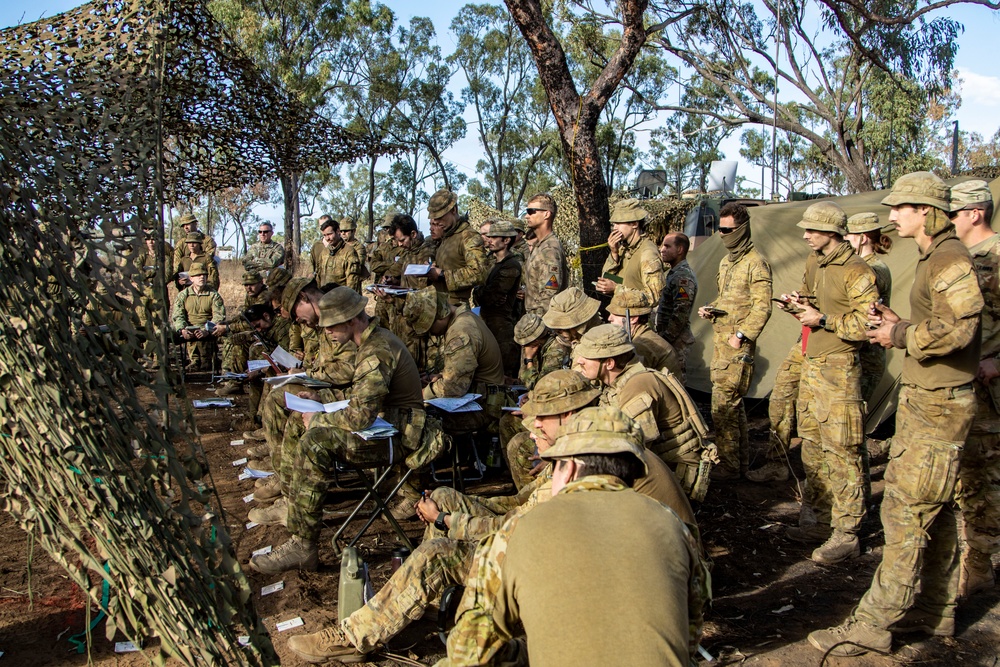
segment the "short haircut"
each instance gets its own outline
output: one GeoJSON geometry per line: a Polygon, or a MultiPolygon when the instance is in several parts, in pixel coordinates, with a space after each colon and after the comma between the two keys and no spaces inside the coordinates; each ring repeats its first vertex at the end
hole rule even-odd
{"type": "Polygon", "coordinates": [[[268,222],[264,222],[258,227],[258,231],[261,231],[266,226],[268,231],[272,231],[273,233],[273,226],[268,222]]]}
{"type": "Polygon", "coordinates": [[[275,314],[274,307],[267,303],[253,305],[247,308],[244,313],[249,321],[252,322],[262,319],[265,314],[270,316],[273,318],[275,314]]]}
{"type": "Polygon", "coordinates": [[[331,227],[335,232],[339,232],[339,223],[335,220],[328,216],[323,216],[327,219],[325,221],[321,217],[320,228],[321,232],[331,227]]]}
{"type": "Polygon", "coordinates": [[[685,234],[677,232],[667,232],[664,236],[664,238],[673,236],[672,243],[680,248],[681,254],[686,255],[690,249],[690,238],[685,234]]]}
{"type": "MultiPolygon", "coordinates": [[[[630,362],[635,356],[635,351],[628,351],[610,358],[614,360],[616,368],[622,368],[630,362]]],[[[648,315],[647,318],[648,321],[648,315]]]]}
{"type": "Polygon", "coordinates": [[[402,232],[405,236],[409,236],[418,231],[417,225],[413,218],[407,214],[396,214],[392,219],[389,232],[391,236],[395,236],[397,230],[402,232]]]}
{"type": "Polygon", "coordinates": [[[731,201],[723,206],[719,213],[719,218],[728,217],[732,217],[737,226],[741,226],[749,222],[750,217],[746,206],[731,201]]]}
{"type": "Polygon", "coordinates": [[[613,454],[588,454],[578,455],[571,457],[582,467],[577,472],[577,478],[589,475],[609,475],[620,478],[628,487],[633,487],[636,481],[644,477],[645,472],[643,463],[632,454],[622,452],[613,454]]]}
{"type": "Polygon", "coordinates": [[[547,209],[551,211],[554,219],[557,216],[558,206],[555,199],[550,194],[542,192],[544,193],[538,193],[532,196],[528,201],[529,205],[534,202],[542,203],[547,209]]]}

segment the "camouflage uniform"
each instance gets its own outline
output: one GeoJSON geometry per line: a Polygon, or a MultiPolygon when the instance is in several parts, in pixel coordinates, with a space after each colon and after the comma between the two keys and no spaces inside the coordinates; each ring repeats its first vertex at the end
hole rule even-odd
{"type": "Polygon", "coordinates": [[[652,369],[661,370],[665,369],[670,373],[678,377],[683,377],[681,373],[681,366],[678,355],[673,346],[654,331],[647,324],[639,323],[632,328],[632,341],[645,366],[652,369]]]}
{"type": "Polygon", "coordinates": [[[352,246],[346,244],[339,238],[328,247],[324,247],[313,255],[313,268],[316,278],[317,284],[321,286],[333,283],[346,286],[360,293],[362,276],[364,268],[356,249],[352,246]]]}
{"type": "MultiPolygon", "coordinates": [[[[878,385],[883,377],[886,366],[886,350],[879,345],[871,344],[863,344],[859,351],[860,365],[862,370],[861,381],[861,395],[866,404],[870,402],[878,385]]],[[[863,257],[875,274],[875,285],[884,306],[890,307],[892,280],[890,269],[877,254],[873,253],[863,257]]]]}
{"type": "Polygon", "coordinates": [[[468,304],[473,288],[483,282],[487,275],[486,254],[481,236],[465,222],[459,222],[444,233],[435,256],[435,263],[443,272],[443,279],[436,283],[437,290],[448,292],[450,302],[455,305],[468,304]]]}
{"type": "MultiPolygon", "coordinates": [[[[416,335],[402,314],[405,304],[405,297],[387,297],[379,300],[377,307],[387,313],[386,326],[403,341],[421,369],[428,369],[430,365],[426,338],[416,335]]],[[[407,248],[397,248],[399,254],[392,265],[385,272],[383,280],[391,279],[402,287],[419,290],[428,287],[428,278],[420,276],[404,275],[405,267],[411,264],[432,264],[438,245],[433,239],[428,238],[415,247],[407,248]]]]}
{"type": "Polygon", "coordinates": [[[630,246],[621,253],[617,262],[609,255],[602,268],[602,274],[608,273],[621,277],[623,281],[617,289],[625,288],[643,291],[650,299],[651,303],[656,303],[664,288],[664,269],[657,245],[643,233],[634,246],[630,246]]]}
{"type": "MultiPolygon", "coordinates": [[[[237,373],[246,373],[250,347],[254,341],[254,337],[251,331],[251,326],[242,315],[247,309],[254,305],[270,303],[270,294],[264,289],[257,296],[246,295],[242,307],[237,315],[226,322],[227,328],[222,348],[222,370],[237,373]]],[[[262,281],[258,273],[246,273],[243,278],[244,286],[257,284],[262,281]]]]}
{"type": "MultiPolygon", "coordinates": [[[[221,322],[225,317],[225,308],[221,294],[207,284],[199,291],[195,291],[194,287],[187,287],[178,294],[173,307],[172,316],[172,325],[175,332],[179,332],[187,326],[201,327],[210,321],[221,322]]],[[[191,363],[209,364],[214,356],[216,349],[215,338],[209,337],[201,340],[187,341],[188,356],[191,363]]]]}
{"type": "MultiPolygon", "coordinates": [[[[148,313],[158,310],[165,299],[165,294],[159,299],[155,292],[156,266],[156,252],[150,252],[143,243],[143,249],[133,257],[133,265],[136,271],[137,285],[137,290],[142,293],[138,315],[140,324],[144,326],[148,320],[148,313]]],[[[168,243],[164,242],[163,247],[165,287],[174,279],[173,260],[173,249],[168,243]]]]}
{"type": "Polygon", "coordinates": [[[252,244],[245,254],[242,260],[243,267],[248,271],[252,271],[265,273],[284,264],[285,254],[285,249],[283,245],[272,240],[265,243],[259,242],[252,244]]]}
{"type": "MultiPolygon", "coordinates": [[[[188,272],[193,264],[200,263],[206,266],[208,278],[207,284],[218,290],[221,281],[217,266],[210,255],[204,252],[194,257],[185,254],[181,259],[174,262],[174,267],[177,273],[184,272],[188,272]]],[[[186,288],[178,283],[178,290],[182,290],[186,288]]],[[[179,275],[177,279],[179,282],[179,275]]]]}
{"type": "Polygon", "coordinates": [[[769,400],[770,433],[767,458],[773,461],[785,461],[793,435],[796,431],[796,408],[802,371],[803,355],[801,339],[794,343],[778,370],[769,400]]]}
{"type": "MultiPolygon", "coordinates": [[[[261,334],[266,346],[266,350],[254,340],[250,347],[249,359],[256,360],[264,360],[263,352],[271,353],[276,347],[280,346],[287,351],[291,345],[289,341],[292,324],[288,319],[276,314],[269,330],[261,334]]],[[[260,415],[262,401],[270,392],[270,387],[262,379],[247,383],[247,387],[251,417],[258,421],[260,415]]],[[[266,376],[275,376],[273,370],[268,370],[266,376]]]]}
{"type": "Polygon", "coordinates": [[[681,381],[685,380],[687,351],[695,342],[690,323],[693,305],[697,294],[698,282],[686,258],[670,269],[665,278],[664,288],[659,298],[655,321],[655,331],[672,345],[677,355],[681,371],[680,375],[681,381]]]}
{"type": "Polygon", "coordinates": [[[525,311],[543,316],[548,309],[551,298],[569,286],[569,272],[564,249],[558,237],[553,232],[537,243],[528,257],[523,276],[525,311]]]}
{"type": "Polygon", "coordinates": [[[480,316],[499,344],[505,373],[510,376],[516,375],[519,367],[520,350],[514,341],[515,307],[519,305],[516,297],[521,281],[521,266],[517,258],[509,254],[504,259],[494,265],[486,279],[485,283],[474,290],[474,300],[480,307],[480,316]]]}
{"type": "Polygon", "coordinates": [[[722,237],[730,252],[720,263],[717,281],[719,297],[710,306],[724,312],[713,317],[713,355],[711,364],[712,398],[712,417],[722,470],[729,475],[738,475],[747,468],[749,461],[749,446],[746,415],[743,398],[749,388],[753,374],[756,341],[770,317],[772,288],[771,271],[767,262],[752,245],[749,222],[722,237]],[[729,345],[729,338],[738,332],[743,336],[742,345],[735,349],[729,345]]]}
{"type": "MultiPolygon", "coordinates": [[[[213,237],[196,230],[194,232],[202,236],[202,253],[210,260],[214,265],[215,255],[217,245],[213,237]]],[[[183,238],[173,249],[173,266],[178,266],[183,258],[188,254],[183,238]]]]}

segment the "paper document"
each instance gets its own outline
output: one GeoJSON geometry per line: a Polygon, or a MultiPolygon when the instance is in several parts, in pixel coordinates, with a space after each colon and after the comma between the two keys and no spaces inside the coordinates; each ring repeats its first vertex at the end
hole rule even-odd
{"type": "Polygon", "coordinates": [[[430,264],[408,264],[404,270],[404,275],[423,276],[427,274],[433,266],[430,264]]]}
{"type": "Polygon", "coordinates": [[[279,345],[270,354],[271,358],[278,364],[286,368],[299,368],[303,363],[293,355],[284,349],[279,345]]]}
{"type": "Polygon", "coordinates": [[[250,372],[269,368],[271,366],[267,360],[248,360],[248,371],[250,372]]]}
{"type": "Polygon", "coordinates": [[[355,431],[354,434],[367,441],[388,438],[398,434],[398,430],[391,424],[379,416],[370,427],[359,431],[355,431]]]}
{"type": "Polygon", "coordinates": [[[365,287],[366,290],[373,293],[377,290],[381,290],[386,294],[392,296],[403,296],[415,290],[408,288],[404,288],[392,285],[382,284],[374,284],[365,287]]]}
{"type": "Polygon", "coordinates": [[[330,413],[337,412],[346,408],[349,404],[349,400],[337,401],[324,404],[316,401],[301,398],[289,392],[285,392],[285,397],[286,407],[290,410],[298,412],[323,412],[330,413]]]}
{"type": "Polygon", "coordinates": [[[244,380],[247,378],[247,374],[243,373],[236,373],[227,371],[219,375],[213,376],[213,381],[220,380],[226,381],[227,380],[244,380]]]}
{"type": "Polygon", "coordinates": [[[470,393],[460,397],[448,397],[425,400],[425,403],[432,405],[444,411],[452,413],[478,411],[483,409],[475,401],[482,396],[479,394],[470,393]]]}
{"type": "Polygon", "coordinates": [[[232,401],[228,399],[211,399],[207,400],[193,400],[193,408],[206,408],[213,407],[217,408],[222,407],[233,407],[232,401]]]}
{"type": "Polygon", "coordinates": [[[306,372],[265,378],[265,382],[275,388],[291,384],[300,384],[306,387],[313,388],[327,388],[333,386],[329,383],[321,380],[310,378],[306,372]]]}

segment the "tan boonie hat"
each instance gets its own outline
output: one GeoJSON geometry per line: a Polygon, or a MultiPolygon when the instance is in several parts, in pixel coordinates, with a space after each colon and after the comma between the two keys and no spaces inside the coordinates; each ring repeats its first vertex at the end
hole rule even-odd
{"type": "Polygon", "coordinates": [[[514,339],[517,344],[521,346],[527,345],[536,340],[545,333],[546,329],[541,317],[534,313],[525,313],[519,320],[515,326],[514,331],[514,339]]]}
{"type": "Polygon", "coordinates": [[[796,226],[807,230],[832,232],[842,236],[848,234],[846,213],[836,204],[830,201],[820,201],[809,206],[805,211],[802,219],[796,226]]]}
{"type": "Polygon", "coordinates": [[[450,309],[448,304],[447,293],[438,291],[432,286],[407,294],[403,312],[403,316],[417,335],[424,335],[429,331],[435,320],[446,317],[450,309]]]}
{"type": "Polygon", "coordinates": [[[632,418],[617,408],[607,406],[586,408],[577,413],[563,428],[561,434],[551,448],[539,454],[542,459],[552,460],[584,455],[599,455],[628,454],[634,455],[643,466],[644,475],[648,473],[644,457],[644,442],[641,428],[632,418]]]}
{"type": "Polygon", "coordinates": [[[928,205],[949,212],[951,208],[950,190],[943,180],[931,172],[919,171],[902,176],[895,182],[891,191],[882,201],[882,205],[893,206],[906,204],[915,205],[928,205]]]}
{"type": "Polygon", "coordinates": [[[263,280],[260,274],[254,270],[250,272],[244,272],[242,279],[242,284],[245,286],[251,285],[255,285],[262,282],[263,280]]]}
{"type": "Polygon", "coordinates": [[[442,217],[456,206],[458,201],[457,195],[452,191],[445,189],[440,189],[430,199],[427,206],[427,212],[430,219],[434,220],[442,217]]]}
{"type": "Polygon", "coordinates": [[[587,323],[598,311],[601,303],[596,299],[589,297],[578,287],[569,287],[552,298],[548,311],[543,315],[543,323],[552,330],[568,330],[587,323]]]}
{"type": "Polygon", "coordinates": [[[354,219],[348,216],[340,220],[339,225],[339,229],[342,231],[356,231],[356,223],[354,219]]]}
{"type": "Polygon", "coordinates": [[[871,212],[865,212],[850,216],[847,220],[847,229],[849,234],[861,234],[880,230],[883,226],[877,213],[871,212]]]}
{"type": "Polygon", "coordinates": [[[492,221],[489,232],[485,234],[488,237],[496,237],[513,238],[517,236],[517,231],[511,222],[504,220],[497,220],[493,222],[492,221]]]}
{"type": "Polygon", "coordinates": [[[187,272],[189,277],[208,275],[208,271],[207,267],[203,262],[199,262],[192,263],[187,272]]]}
{"type": "Polygon", "coordinates": [[[582,357],[586,359],[604,359],[614,357],[635,350],[634,346],[624,328],[613,324],[603,324],[588,331],[583,335],[580,341],[574,349],[573,353],[575,357],[582,357]]]}
{"type": "Polygon", "coordinates": [[[636,316],[651,313],[653,308],[651,298],[644,291],[625,288],[616,291],[609,304],[606,309],[609,313],[620,316],[636,316]]]}
{"type": "Polygon", "coordinates": [[[951,197],[951,212],[962,210],[968,208],[985,208],[993,201],[992,194],[986,181],[982,180],[970,180],[952,186],[950,191],[951,197]]]}
{"type": "Polygon", "coordinates": [[[384,215],[381,227],[387,228],[391,226],[396,216],[400,214],[399,211],[394,210],[390,210],[384,215]]]}
{"type": "Polygon", "coordinates": [[[295,278],[289,280],[282,293],[280,308],[292,314],[294,321],[294,307],[302,290],[308,286],[317,284],[312,276],[295,278]]]}
{"type": "Polygon", "coordinates": [[[332,326],[350,321],[364,310],[369,300],[347,286],[338,286],[324,295],[318,303],[319,315],[319,326],[324,327],[332,326]]]}
{"type": "Polygon", "coordinates": [[[596,388],[580,373],[571,369],[560,369],[547,374],[538,380],[530,395],[530,400],[534,414],[538,416],[546,416],[557,415],[580,409],[588,405],[602,393],[601,388],[596,388]]]}
{"type": "Polygon", "coordinates": [[[197,217],[190,213],[186,213],[179,218],[177,222],[179,225],[184,226],[189,224],[193,224],[197,225],[198,221],[197,217]]]}
{"type": "Polygon", "coordinates": [[[511,222],[515,230],[523,234],[526,230],[526,226],[524,220],[519,218],[515,218],[511,222]]]}
{"type": "Polygon", "coordinates": [[[184,243],[203,243],[204,239],[204,234],[198,231],[194,231],[186,234],[184,243]]]}
{"type": "Polygon", "coordinates": [[[268,288],[277,288],[282,287],[288,284],[292,277],[288,271],[279,267],[271,270],[267,275],[265,283],[268,288]]]}
{"type": "Polygon", "coordinates": [[[637,200],[633,199],[628,199],[620,201],[616,204],[610,218],[610,223],[623,223],[640,222],[646,219],[648,215],[647,211],[642,208],[637,200]]]}

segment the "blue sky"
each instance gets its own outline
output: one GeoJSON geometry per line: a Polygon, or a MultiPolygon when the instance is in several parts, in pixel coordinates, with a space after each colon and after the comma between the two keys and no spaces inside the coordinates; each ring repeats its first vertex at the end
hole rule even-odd
{"type": "MultiPolygon", "coordinates": [[[[965,32],[960,36],[956,69],[963,81],[961,88],[963,103],[957,114],[961,129],[977,132],[989,138],[1000,126],[1000,65],[996,57],[996,43],[1000,33],[1000,14],[978,5],[959,5],[948,8],[949,15],[965,25],[965,32]]],[[[454,39],[448,30],[451,20],[466,3],[455,0],[440,0],[426,3],[409,0],[381,0],[396,13],[398,22],[405,23],[414,15],[429,16],[434,23],[443,54],[447,56],[454,48],[454,39]]],[[[0,26],[5,27],[59,13],[80,4],[72,0],[36,0],[27,11],[23,0],[0,0],[0,26]]],[[[444,156],[472,177],[475,173],[475,165],[482,151],[471,126],[467,136],[444,156]]],[[[738,132],[722,146],[728,158],[739,160],[738,132]]],[[[752,179],[759,176],[756,168],[741,165],[740,173],[752,179]]],[[[640,146],[646,146],[649,131],[657,125],[652,122],[638,138],[640,146]]],[[[261,209],[260,214],[278,221],[281,212],[261,209]]],[[[456,94],[464,84],[460,74],[452,79],[456,94]]],[[[471,109],[467,114],[467,120],[472,120],[471,109]]]]}

